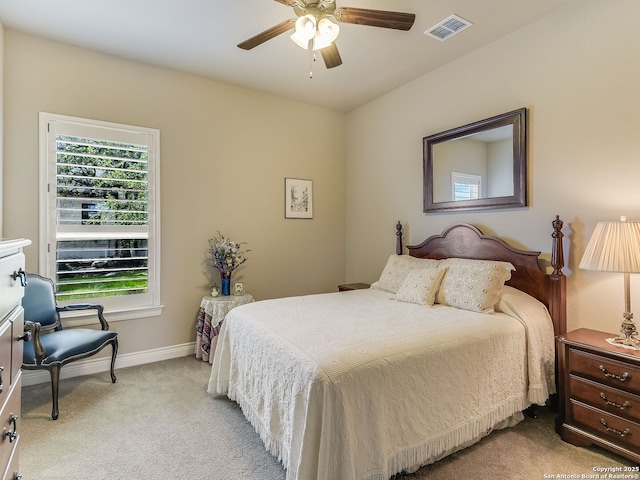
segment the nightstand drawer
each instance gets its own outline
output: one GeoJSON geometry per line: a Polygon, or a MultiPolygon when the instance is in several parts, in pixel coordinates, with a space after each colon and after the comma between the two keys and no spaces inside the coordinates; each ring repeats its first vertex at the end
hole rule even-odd
{"type": "Polygon", "coordinates": [[[582,425],[599,437],[608,440],[613,443],[629,448],[636,451],[640,446],[640,424],[622,418],[608,413],[571,399],[571,408],[570,417],[577,423],[582,425]]]}
{"type": "Polygon", "coordinates": [[[569,349],[569,373],[591,379],[597,382],[630,392],[640,394],[640,368],[636,366],[614,360],[601,356],[588,353],[574,349],[569,349]]]}
{"type": "Polygon", "coordinates": [[[585,379],[571,375],[570,379],[569,396],[580,401],[618,416],[640,423],[640,396],[635,395],[616,389],[585,379]]]}

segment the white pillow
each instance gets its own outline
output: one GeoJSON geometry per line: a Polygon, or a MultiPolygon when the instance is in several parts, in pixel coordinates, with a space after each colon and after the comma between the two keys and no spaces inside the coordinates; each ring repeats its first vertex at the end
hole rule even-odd
{"type": "Polygon", "coordinates": [[[438,264],[439,260],[423,259],[406,255],[402,255],[392,254],[389,258],[378,281],[372,284],[371,288],[383,290],[391,292],[395,294],[409,271],[416,267],[429,264],[438,264]]]}
{"type": "Polygon", "coordinates": [[[436,295],[446,268],[439,268],[439,264],[428,263],[427,265],[421,266],[413,269],[408,272],[397,292],[396,299],[400,301],[432,306],[434,304],[436,295]]]}
{"type": "Polygon", "coordinates": [[[497,261],[451,258],[442,261],[442,266],[447,268],[436,297],[436,302],[463,309],[485,313],[493,313],[495,306],[499,299],[503,285],[511,276],[511,271],[515,269],[511,263],[497,261]]]}

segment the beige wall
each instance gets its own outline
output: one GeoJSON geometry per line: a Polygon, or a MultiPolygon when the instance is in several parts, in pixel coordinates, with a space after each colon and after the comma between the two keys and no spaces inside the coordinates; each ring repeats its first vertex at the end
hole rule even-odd
{"type": "MultiPolygon", "coordinates": [[[[3,150],[4,152],[3,143],[4,136],[3,132],[4,130],[3,99],[4,68],[3,70],[4,62],[4,28],[2,24],[0,24],[0,185],[3,185],[3,150]]],[[[2,205],[3,199],[0,193],[0,238],[3,238],[3,222],[2,205]]]]}
{"type": "Polygon", "coordinates": [[[155,128],[161,131],[162,284],[160,296],[165,307],[162,317],[115,322],[112,326],[120,333],[121,354],[194,342],[196,316],[201,298],[218,275],[204,264],[207,242],[218,230],[234,240],[248,242],[249,260],[235,275],[257,299],[321,292],[334,291],[345,278],[345,115],[195,76],[133,62],[42,39],[7,29],[4,36],[5,202],[4,235],[31,238],[34,244],[26,249],[28,271],[38,269],[38,111],[42,111],[155,128]],[[314,220],[284,220],[284,181],[285,177],[313,179],[314,220]]]}
{"type": "MultiPolygon", "coordinates": [[[[615,219],[623,213],[631,219],[640,219],[640,93],[640,28],[640,3],[636,0],[578,0],[555,14],[510,35],[349,113],[347,120],[347,280],[371,282],[377,278],[389,254],[394,251],[394,224],[398,219],[406,226],[409,243],[417,243],[455,222],[472,222],[488,233],[499,233],[522,248],[550,252],[551,221],[557,213],[565,220],[569,329],[581,326],[617,332],[624,308],[622,275],[581,271],[576,267],[597,221],[615,219]],[[529,208],[472,213],[426,215],[422,213],[422,137],[522,107],[529,108],[529,208]]],[[[632,278],[632,310],[640,311],[640,278],[632,278]]]]}
{"type": "MultiPolygon", "coordinates": [[[[192,342],[197,306],[214,277],[203,263],[208,238],[218,229],[234,239],[249,242],[250,259],[237,276],[258,299],[333,290],[341,281],[375,281],[394,246],[396,220],[401,220],[413,244],[457,221],[478,224],[486,233],[500,233],[519,247],[544,251],[549,259],[551,221],[556,213],[564,219],[569,299],[569,328],[584,326],[616,332],[624,308],[620,275],[581,271],[576,268],[586,242],[597,221],[615,218],[621,214],[640,220],[640,190],[636,187],[640,171],[640,94],[640,33],[635,24],[640,17],[640,4],[635,0],[616,0],[616,6],[597,0],[578,0],[562,10],[345,115],[173,71],[132,62],[6,30],[0,56],[4,56],[4,236],[32,238],[35,244],[27,249],[29,270],[37,270],[38,227],[37,214],[37,119],[39,110],[161,129],[162,179],[162,298],[166,308],[161,318],[116,322],[124,353],[192,342]],[[422,137],[521,107],[529,108],[530,202],[529,208],[470,213],[426,215],[422,213],[422,137]],[[315,220],[285,220],[283,216],[283,180],[285,176],[314,179],[315,220]],[[307,148],[308,134],[298,131],[303,117],[318,137],[333,139],[307,148]]],[[[632,309],[640,304],[640,279],[632,278],[632,309]]]]}

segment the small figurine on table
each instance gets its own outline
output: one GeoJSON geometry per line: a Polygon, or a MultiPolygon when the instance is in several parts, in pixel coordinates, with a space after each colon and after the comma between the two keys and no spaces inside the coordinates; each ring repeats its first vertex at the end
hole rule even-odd
{"type": "Polygon", "coordinates": [[[220,290],[218,285],[216,284],[214,284],[211,291],[211,295],[212,297],[216,297],[220,295],[220,290]]]}

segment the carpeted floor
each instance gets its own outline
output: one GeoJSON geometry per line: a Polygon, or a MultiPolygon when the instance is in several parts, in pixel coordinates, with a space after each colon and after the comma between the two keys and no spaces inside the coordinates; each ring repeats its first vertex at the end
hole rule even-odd
{"type": "MultiPolygon", "coordinates": [[[[278,460],[265,451],[263,444],[236,404],[223,397],[212,397],[205,392],[211,368],[208,364],[191,356],[117,370],[118,382],[112,385],[107,372],[84,377],[62,380],[60,390],[60,418],[56,421],[51,420],[50,386],[46,384],[24,387],[22,407],[20,472],[25,480],[95,480],[114,479],[141,480],[190,479],[229,480],[285,480],[285,472],[278,460]]],[[[410,480],[488,479],[523,480],[551,478],[577,478],[594,473],[596,467],[633,466],[631,462],[596,448],[578,448],[563,442],[554,431],[554,413],[543,409],[539,420],[527,419],[516,427],[494,433],[477,444],[403,478],[410,480]]]]}

